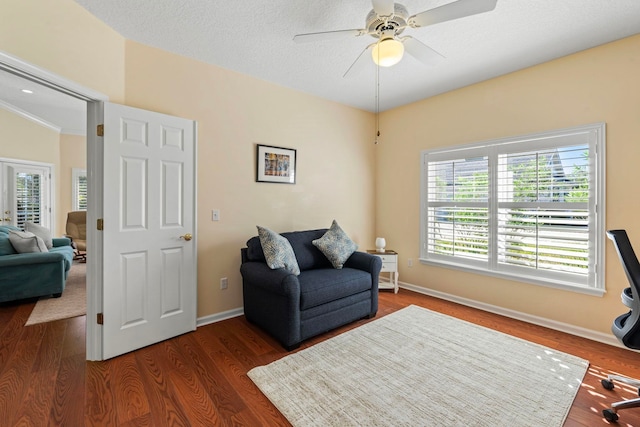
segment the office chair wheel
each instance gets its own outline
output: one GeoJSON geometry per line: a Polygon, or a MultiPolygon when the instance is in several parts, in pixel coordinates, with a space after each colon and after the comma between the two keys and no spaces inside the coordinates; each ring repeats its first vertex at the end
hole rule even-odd
{"type": "Polygon", "coordinates": [[[619,418],[617,414],[611,409],[606,409],[602,411],[604,418],[608,421],[613,422],[617,422],[617,421],[619,418]]]}
{"type": "Polygon", "coordinates": [[[601,380],[602,387],[608,390],[613,390],[614,388],[614,384],[612,381],[605,379],[601,380]]]}

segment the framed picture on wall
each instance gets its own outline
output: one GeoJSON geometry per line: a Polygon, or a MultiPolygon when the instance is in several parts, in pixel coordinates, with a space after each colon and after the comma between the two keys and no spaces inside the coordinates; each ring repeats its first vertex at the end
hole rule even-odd
{"type": "Polygon", "coordinates": [[[262,145],[257,145],[257,173],[256,182],[262,182],[295,184],[296,178],[297,153],[295,149],[262,145]]]}

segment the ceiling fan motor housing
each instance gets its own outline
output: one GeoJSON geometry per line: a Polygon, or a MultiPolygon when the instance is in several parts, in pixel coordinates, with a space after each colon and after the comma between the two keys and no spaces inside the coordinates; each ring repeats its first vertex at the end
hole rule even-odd
{"type": "Polygon", "coordinates": [[[402,33],[407,25],[407,20],[409,16],[408,12],[405,6],[396,2],[394,5],[394,13],[390,16],[380,16],[373,10],[370,11],[366,19],[366,28],[368,33],[375,38],[380,38],[384,32],[388,35],[390,31],[393,35],[398,35],[402,33]]]}

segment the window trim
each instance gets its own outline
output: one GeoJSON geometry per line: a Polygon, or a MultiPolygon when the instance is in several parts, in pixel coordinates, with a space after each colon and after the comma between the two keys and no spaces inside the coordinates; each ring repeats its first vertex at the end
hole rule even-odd
{"type": "Polygon", "coordinates": [[[41,204],[42,208],[40,225],[51,229],[55,228],[56,220],[56,206],[55,202],[56,198],[56,185],[55,166],[51,163],[0,157],[0,199],[1,213],[9,209],[12,213],[12,218],[18,218],[14,214],[15,209],[13,205],[16,200],[7,200],[10,195],[9,187],[14,184],[8,182],[12,179],[9,176],[10,169],[14,168],[26,170],[31,169],[41,173],[43,177],[43,184],[41,187],[42,195],[41,204]]]}
{"type": "MultiPolygon", "coordinates": [[[[516,281],[592,295],[601,296],[606,292],[604,280],[605,274],[605,265],[604,261],[606,240],[605,235],[605,166],[606,124],[602,122],[580,126],[503,138],[449,147],[421,151],[420,240],[420,262],[423,264],[448,268],[516,281]],[[468,158],[467,153],[480,152],[490,156],[489,163],[490,170],[496,167],[495,160],[497,156],[492,159],[498,147],[500,153],[518,151],[517,147],[527,143],[538,142],[536,149],[557,145],[557,141],[553,144],[549,138],[584,137],[583,143],[588,143],[595,168],[593,193],[595,217],[590,219],[589,240],[594,243],[595,260],[589,262],[595,262],[593,284],[588,287],[562,281],[562,274],[555,275],[551,272],[545,278],[530,274],[524,275],[512,271],[496,269],[493,261],[478,263],[456,261],[454,257],[438,257],[428,253],[428,242],[427,238],[428,226],[427,222],[428,192],[428,162],[450,159],[458,152],[468,158]],[[514,150],[509,150],[508,144],[514,144],[514,150]]],[[[498,203],[497,198],[490,196],[488,204],[490,214],[497,211],[498,203]]],[[[490,220],[491,227],[496,222],[490,220]]],[[[495,233],[491,228],[489,234],[495,233]]]]}

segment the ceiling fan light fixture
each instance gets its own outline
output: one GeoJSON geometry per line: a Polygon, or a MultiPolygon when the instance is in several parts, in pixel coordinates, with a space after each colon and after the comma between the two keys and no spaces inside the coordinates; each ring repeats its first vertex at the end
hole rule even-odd
{"type": "Polygon", "coordinates": [[[387,38],[376,43],[372,50],[372,57],[374,62],[377,65],[384,67],[389,67],[395,65],[402,59],[404,52],[404,47],[403,43],[393,38],[387,38]]]}

